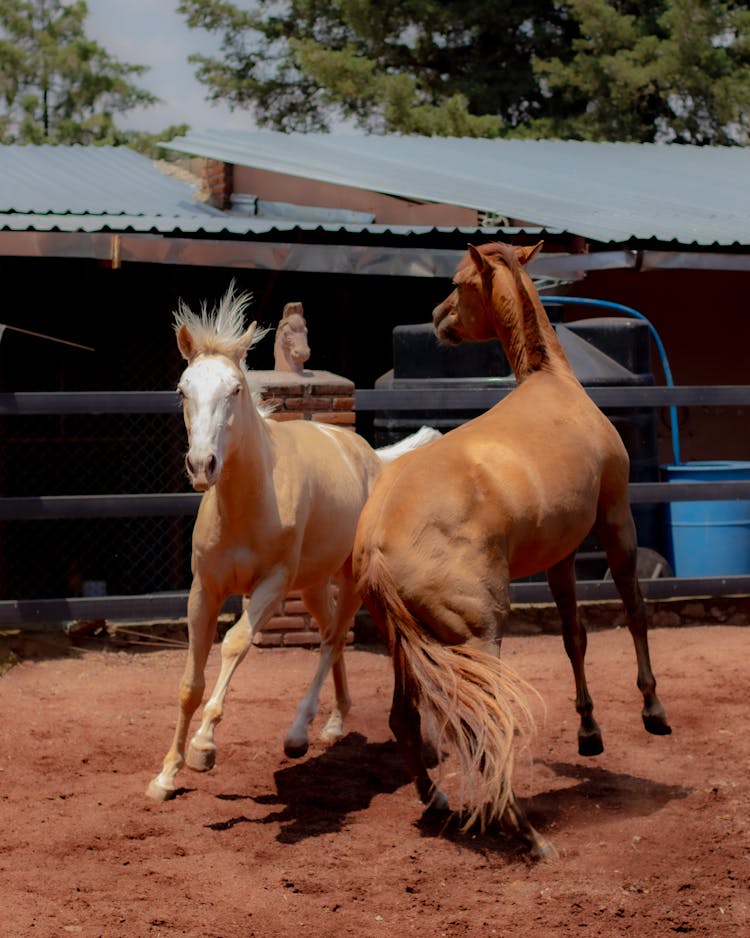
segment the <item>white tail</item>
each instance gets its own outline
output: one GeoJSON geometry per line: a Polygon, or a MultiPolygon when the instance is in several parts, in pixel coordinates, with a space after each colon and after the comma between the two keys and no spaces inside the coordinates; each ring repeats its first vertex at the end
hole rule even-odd
{"type": "Polygon", "coordinates": [[[442,436],[441,432],[434,428],[426,426],[422,426],[418,431],[395,443],[376,449],[376,453],[383,463],[388,463],[392,462],[403,454],[419,448],[442,436]]]}

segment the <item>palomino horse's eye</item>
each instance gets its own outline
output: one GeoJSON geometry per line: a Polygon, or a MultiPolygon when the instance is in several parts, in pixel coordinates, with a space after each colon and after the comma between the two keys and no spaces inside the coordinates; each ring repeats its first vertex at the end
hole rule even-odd
{"type": "Polygon", "coordinates": [[[239,384],[233,388],[232,395],[236,396],[240,394],[242,390],[242,386],[243,385],[239,384]]]}

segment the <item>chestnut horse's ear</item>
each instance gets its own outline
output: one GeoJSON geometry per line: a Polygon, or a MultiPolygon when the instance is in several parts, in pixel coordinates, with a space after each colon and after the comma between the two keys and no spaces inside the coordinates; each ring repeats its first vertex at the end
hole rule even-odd
{"type": "Polygon", "coordinates": [[[477,270],[480,274],[484,271],[487,265],[486,259],[474,245],[470,244],[468,246],[469,254],[477,270]]]}
{"type": "Polygon", "coordinates": [[[542,248],[544,242],[540,241],[536,245],[523,247],[517,246],[514,248],[518,261],[524,266],[530,262],[542,248]]]}
{"type": "Polygon", "coordinates": [[[186,324],[184,323],[179,326],[176,335],[177,345],[184,359],[190,362],[195,355],[195,347],[192,335],[186,324]]]}

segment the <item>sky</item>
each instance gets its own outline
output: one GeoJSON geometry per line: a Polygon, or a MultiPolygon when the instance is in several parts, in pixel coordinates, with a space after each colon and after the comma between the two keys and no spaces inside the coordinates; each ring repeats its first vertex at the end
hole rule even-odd
{"type": "Polygon", "coordinates": [[[115,58],[124,63],[149,66],[149,70],[139,77],[135,83],[161,98],[164,103],[118,116],[117,125],[124,129],[135,129],[150,132],[159,132],[171,124],[188,123],[194,131],[214,129],[254,129],[255,125],[249,112],[231,112],[228,107],[205,102],[205,87],[194,78],[194,66],[187,61],[188,55],[195,52],[211,55],[218,52],[219,38],[202,30],[188,28],[184,17],[176,12],[178,0],[87,0],[89,13],[85,23],[86,34],[100,44],[115,58]]]}

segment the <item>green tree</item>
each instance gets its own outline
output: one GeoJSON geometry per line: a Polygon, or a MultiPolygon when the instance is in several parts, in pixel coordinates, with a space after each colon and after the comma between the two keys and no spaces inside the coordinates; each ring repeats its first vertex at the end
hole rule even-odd
{"type": "Polygon", "coordinates": [[[534,121],[523,131],[526,136],[551,136],[590,140],[612,140],[646,142],[660,140],[694,144],[747,144],[750,128],[750,14],[747,2],[718,2],[714,0],[615,0],[568,0],[563,4],[578,25],[578,35],[572,40],[572,58],[535,56],[533,66],[539,81],[564,104],[557,115],[534,121]]]}
{"type": "MultiPolygon", "coordinates": [[[[104,48],[86,37],[84,29],[87,5],[83,0],[66,4],[58,0],[0,0],[0,143],[103,144],[129,143],[133,139],[141,150],[152,148],[155,136],[117,130],[114,116],[138,106],[156,104],[159,98],[133,84],[131,80],[148,70],[145,66],[124,64],[111,57],[104,48]]],[[[187,129],[183,126],[168,129],[174,135],[187,129]]]]}
{"type": "Polygon", "coordinates": [[[221,36],[221,57],[192,56],[199,80],[207,86],[209,99],[252,111],[259,124],[281,130],[327,130],[338,121],[350,121],[367,131],[457,135],[556,137],[597,140],[670,140],[689,143],[745,143],[750,125],[750,17],[748,0],[453,0],[257,0],[240,5],[226,0],[182,0],[178,7],[191,27],[201,27],[221,36]]]}
{"type": "Polygon", "coordinates": [[[338,121],[349,121],[368,131],[495,136],[556,111],[556,94],[541,89],[530,64],[533,52],[548,57],[563,55],[571,36],[567,14],[555,0],[289,0],[256,0],[251,7],[221,0],[182,0],[178,7],[191,27],[201,27],[221,36],[221,53],[219,57],[193,56],[198,79],[207,86],[209,99],[252,111],[259,125],[287,131],[327,130],[338,121]]]}

